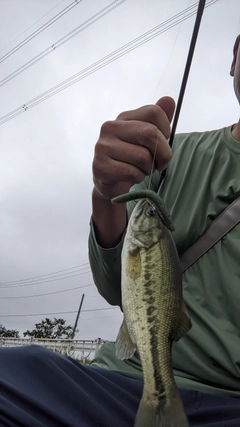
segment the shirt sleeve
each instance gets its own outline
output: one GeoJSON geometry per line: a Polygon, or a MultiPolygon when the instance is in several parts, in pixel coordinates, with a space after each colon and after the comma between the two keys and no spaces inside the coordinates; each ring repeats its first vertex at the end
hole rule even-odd
{"type": "Polygon", "coordinates": [[[107,301],[110,305],[121,305],[121,255],[125,232],[124,233],[121,240],[117,246],[113,248],[106,249],[101,247],[97,242],[94,228],[94,224],[91,217],[90,226],[90,231],[88,244],[89,250],[89,259],[93,277],[94,281],[99,292],[107,301]]]}

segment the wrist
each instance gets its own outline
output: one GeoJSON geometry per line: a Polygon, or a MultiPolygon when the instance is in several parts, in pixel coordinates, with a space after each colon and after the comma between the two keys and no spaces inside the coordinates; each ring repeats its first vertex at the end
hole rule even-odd
{"type": "Polygon", "coordinates": [[[95,232],[97,240],[100,246],[104,248],[108,248],[115,247],[120,241],[127,224],[126,204],[112,205],[111,200],[103,197],[99,192],[95,186],[92,193],[92,204],[93,208],[92,213],[92,217],[94,224],[95,232]]]}

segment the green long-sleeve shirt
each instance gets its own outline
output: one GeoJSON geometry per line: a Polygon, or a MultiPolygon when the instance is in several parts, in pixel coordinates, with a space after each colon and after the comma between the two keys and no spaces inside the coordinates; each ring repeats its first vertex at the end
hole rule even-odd
{"type": "MultiPolygon", "coordinates": [[[[178,342],[173,344],[173,363],[175,376],[178,386],[213,393],[224,393],[240,396],[240,223],[183,274],[183,296],[193,325],[189,333],[178,342]]],[[[231,127],[203,133],[180,134],[175,137],[173,148],[173,156],[167,168],[167,176],[159,187],[160,174],[155,171],[151,183],[151,188],[160,194],[164,200],[172,216],[175,227],[173,235],[180,255],[202,235],[218,215],[234,200],[240,195],[240,142],[232,138],[231,127]]],[[[121,305],[121,254],[123,239],[116,248],[103,249],[96,242],[92,223],[89,241],[89,255],[94,279],[100,293],[110,304],[121,305]]],[[[114,354],[114,345],[109,343],[102,347],[92,364],[105,367],[133,377],[141,377],[141,367],[137,352],[131,360],[119,361],[114,354]]],[[[148,187],[149,177],[132,189],[148,187]]],[[[130,215],[135,202],[129,202],[128,211],[130,215]]]]}

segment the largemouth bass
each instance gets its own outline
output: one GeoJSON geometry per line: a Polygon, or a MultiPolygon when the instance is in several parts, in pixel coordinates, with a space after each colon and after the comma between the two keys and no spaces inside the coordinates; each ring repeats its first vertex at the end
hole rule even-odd
{"type": "Polygon", "coordinates": [[[191,322],[187,314],[182,295],[182,286],[180,265],[177,251],[171,232],[174,228],[171,218],[161,198],[150,190],[128,193],[113,199],[112,203],[120,203],[135,199],[141,199],[135,207],[130,218],[122,250],[122,306],[124,317],[116,342],[116,356],[121,359],[130,358],[137,348],[140,355],[143,372],[144,386],[143,393],[135,421],[134,427],[185,427],[189,426],[182,402],[173,375],[171,349],[173,341],[178,340],[191,329],[191,322]]]}

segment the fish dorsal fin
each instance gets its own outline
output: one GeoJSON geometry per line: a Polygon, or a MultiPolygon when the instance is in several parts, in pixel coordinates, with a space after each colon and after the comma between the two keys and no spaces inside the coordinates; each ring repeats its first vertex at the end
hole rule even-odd
{"type": "Polygon", "coordinates": [[[127,359],[133,356],[133,355],[136,350],[136,345],[133,343],[128,331],[125,319],[124,318],[118,334],[115,345],[116,349],[116,355],[119,359],[124,360],[122,359],[127,359]]]}
{"type": "Polygon", "coordinates": [[[192,326],[191,321],[188,315],[184,304],[181,314],[177,330],[176,331],[173,338],[174,341],[178,341],[181,338],[190,330],[192,326]]]}

